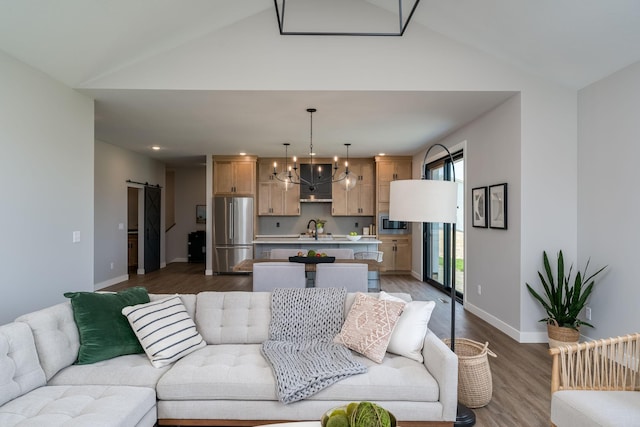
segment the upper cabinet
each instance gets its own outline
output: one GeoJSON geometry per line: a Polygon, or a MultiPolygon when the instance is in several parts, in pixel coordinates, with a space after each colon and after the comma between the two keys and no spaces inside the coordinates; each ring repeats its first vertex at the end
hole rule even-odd
{"type": "Polygon", "coordinates": [[[273,176],[273,167],[274,159],[260,159],[258,163],[258,215],[263,216],[296,216],[300,215],[300,185],[291,185],[287,188],[273,176]]]}
{"type": "Polygon", "coordinates": [[[334,182],[332,185],[332,215],[337,216],[375,216],[375,165],[373,159],[350,159],[349,163],[349,167],[351,179],[356,179],[356,186],[350,190],[346,190],[344,181],[334,182]]]}
{"type": "Polygon", "coordinates": [[[253,156],[213,156],[213,183],[214,195],[237,196],[255,196],[256,190],[256,164],[257,158],[253,156]]]}
{"type": "Polygon", "coordinates": [[[389,212],[389,203],[390,183],[396,180],[411,179],[412,175],[412,157],[396,157],[376,156],[376,165],[377,197],[378,212],[389,212]]]}

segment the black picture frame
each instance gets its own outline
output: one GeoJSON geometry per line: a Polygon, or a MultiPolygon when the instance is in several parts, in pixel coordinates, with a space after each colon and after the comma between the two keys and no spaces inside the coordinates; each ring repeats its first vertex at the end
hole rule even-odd
{"type": "Polygon", "coordinates": [[[206,205],[196,205],[196,223],[201,224],[205,224],[206,222],[206,205]]]}
{"type": "Polygon", "coordinates": [[[485,185],[484,187],[477,187],[472,189],[472,226],[479,228],[488,228],[487,207],[487,193],[488,189],[485,185]]]}
{"type": "Polygon", "coordinates": [[[508,217],[508,206],[507,183],[503,183],[490,186],[488,199],[489,203],[489,227],[495,229],[507,229],[508,225],[507,221],[508,217]]]}

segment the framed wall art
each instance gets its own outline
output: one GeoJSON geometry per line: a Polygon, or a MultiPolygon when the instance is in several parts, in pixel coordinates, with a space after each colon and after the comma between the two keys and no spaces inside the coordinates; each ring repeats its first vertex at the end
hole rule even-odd
{"type": "Polygon", "coordinates": [[[489,209],[490,213],[489,218],[489,224],[490,228],[503,229],[507,229],[507,183],[494,185],[489,187],[489,209]]]}
{"type": "Polygon", "coordinates": [[[483,187],[472,188],[472,227],[487,228],[488,223],[487,218],[487,186],[483,187]]]}
{"type": "Polygon", "coordinates": [[[196,223],[201,224],[205,224],[206,222],[206,205],[196,205],[196,223]]]}

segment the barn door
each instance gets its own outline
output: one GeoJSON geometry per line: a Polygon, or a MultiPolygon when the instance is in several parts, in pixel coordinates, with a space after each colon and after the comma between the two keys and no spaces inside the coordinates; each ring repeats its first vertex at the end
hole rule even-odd
{"type": "Polygon", "coordinates": [[[144,232],[144,266],[145,274],[160,269],[160,241],[161,225],[160,221],[161,203],[161,188],[145,186],[144,218],[145,225],[144,232]]]}

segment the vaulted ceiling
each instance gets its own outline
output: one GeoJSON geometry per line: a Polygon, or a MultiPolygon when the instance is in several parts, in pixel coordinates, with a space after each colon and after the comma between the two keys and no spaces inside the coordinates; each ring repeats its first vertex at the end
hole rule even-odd
{"type": "MultiPolygon", "coordinates": [[[[355,156],[374,155],[381,151],[391,154],[412,154],[429,142],[450,133],[512,96],[514,92],[296,91],[232,90],[228,91],[195,90],[180,91],[100,88],[95,82],[145,60],[235,25],[253,16],[269,13],[273,20],[273,31],[278,31],[274,3],[270,0],[62,0],[45,2],[37,0],[0,0],[0,50],[87,94],[96,99],[96,138],[143,153],[151,142],[168,150],[148,155],[170,162],[220,151],[227,154],[241,150],[260,155],[282,155],[271,148],[276,141],[308,143],[309,123],[307,113],[298,106],[324,105],[314,118],[314,141],[332,146],[351,141],[355,156]]],[[[547,0],[525,1],[501,0],[421,0],[406,32],[411,33],[413,26],[421,26],[504,61],[523,71],[571,89],[579,89],[624,67],[640,60],[640,2],[633,0],[547,0]]],[[[351,0],[388,13],[397,2],[385,0],[351,0]]]]}

